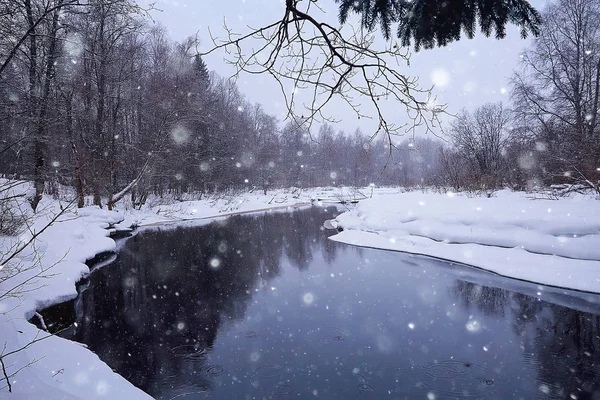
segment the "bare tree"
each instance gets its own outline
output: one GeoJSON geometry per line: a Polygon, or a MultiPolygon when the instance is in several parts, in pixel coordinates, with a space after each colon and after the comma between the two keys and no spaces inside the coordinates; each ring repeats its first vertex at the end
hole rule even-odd
{"type": "MultiPolygon", "coordinates": [[[[0,83],[12,88],[9,97],[21,117],[20,128],[17,132],[3,132],[5,136],[4,141],[8,147],[15,147],[17,159],[31,158],[36,191],[30,200],[32,208],[36,209],[43,193],[46,178],[47,144],[50,130],[56,116],[53,112],[50,102],[55,80],[55,66],[60,52],[59,39],[61,28],[58,15],[69,6],[76,6],[78,2],[66,0],[5,0],[0,3],[0,83]]],[[[8,115],[5,121],[18,121],[13,115],[8,115]]]]}
{"type": "Polygon", "coordinates": [[[468,178],[468,164],[465,159],[463,159],[457,151],[446,148],[441,148],[439,154],[440,163],[442,167],[443,177],[445,186],[449,186],[456,191],[464,189],[467,184],[468,178]]]}
{"type": "Polygon", "coordinates": [[[506,147],[510,138],[508,126],[509,116],[501,103],[490,103],[479,107],[471,114],[464,109],[451,124],[449,135],[452,143],[458,154],[466,160],[480,183],[495,186],[501,184],[502,175],[505,165],[502,153],[506,147]]]}
{"type": "Polygon", "coordinates": [[[265,195],[270,188],[274,185],[277,171],[275,162],[277,158],[279,150],[279,143],[277,122],[276,118],[265,113],[260,105],[256,104],[252,109],[251,118],[253,125],[249,133],[249,153],[246,154],[245,159],[252,167],[250,172],[253,179],[259,184],[265,195]]]}
{"type": "Polygon", "coordinates": [[[226,60],[236,68],[237,73],[268,74],[273,77],[280,87],[287,106],[287,119],[311,126],[314,121],[335,122],[324,109],[333,98],[340,100],[352,109],[357,119],[372,118],[377,122],[376,133],[383,132],[391,139],[390,135],[410,132],[419,127],[429,131],[439,128],[438,116],[446,110],[443,105],[437,103],[430,91],[419,86],[417,78],[406,76],[401,71],[409,65],[410,52],[394,43],[388,43],[380,50],[375,43],[375,35],[364,29],[347,26],[347,31],[316,20],[311,14],[319,9],[317,3],[288,0],[281,20],[241,35],[235,33],[225,25],[226,34],[225,38],[212,37],[214,47],[200,54],[209,54],[223,48],[226,54],[226,60]],[[380,104],[380,99],[394,102],[394,115],[399,108],[405,111],[405,122],[395,122],[380,104]],[[243,45],[247,41],[254,45],[253,50],[245,53],[243,45]],[[302,101],[303,94],[307,94],[307,100],[302,101]]]}
{"type": "Polygon", "coordinates": [[[0,0],[0,46],[3,50],[0,54],[0,79],[10,65],[14,58],[18,56],[20,50],[26,46],[28,41],[33,42],[39,39],[37,31],[39,26],[53,19],[55,14],[65,8],[72,6],[83,6],[84,2],[77,0],[0,0]],[[21,21],[22,18],[26,19],[26,23],[21,21]]]}
{"type": "MultiPolygon", "coordinates": [[[[72,21],[73,29],[81,43],[82,51],[77,61],[81,61],[79,70],[81,86],[76,93],[81,101],[75,116],[84,138],[83,143],[88,153],[88,164],[81,166],[87,170],[87,181],[93,194],[95,204],[101,206],[101,195],[108,195],[110,205],[114,204],[113,194],[119,192],[119,187],[130,187],[129,182],[122,182],[120,177],[128,175],[117,153],[127,146],[127,140],[137,127],[131,117],[135,112],[135,97],[137,97],[138,78],[144,54],[142,41],[138,38],[142,28],[141,11],[134,3],[128,0],[94,0],[89,2],[86,12],[75,16],[72,21]]],[[[139,175],[133,167],[129,178],[136,181],[139,175]]],[[[145,156],[138,165],[127,164],[130,166],[141,167],[146,164],[145,156]]]]}
{"type": "Polygon", "coordinates": [[[460,38],[462,29],[471,39],[478,24],[487,37],[494,31],[497,38],[505,37],[505,27],[509,22],[520,26],[523,38],[530,32],[537,35],[540,23],[539,14],[525,1],[518,0],[507,2],[494,0],[484,3],[469,0],[460,5],[462,11],[456,12],[444,2],[392,0],[375,1],[367,0],[338,0],[340,27],[336,27],[315,17],[321,9],[317,1],[286,0],[281,19],[259,28],[251,28],[248,33],[239,34],[224,26],[226,33],[224,38],[213,37],[213,47],[202,54],[208,54],[221,49],[225,51],[227,60],[235,67],[237,73],[270,74],[279,85],[288,108],[287,119],[301,121],[310,127],[313,121],[328,122],[334,121],[325,110],[328,103],[335,99],[347,104],[358,118],[371,118],[377,122],[372,138],[382,131],[391,145],[393,135],[411,132],[418,128],[427,132],[440,130],[438,118],[445,110],[445,106],[437,103],[430,90],[421,88],[416,78],[404,74],[403,69],[409,66],[410,54],[407,47],[414,38],[415,48],[442,46],[460,38]],[[397,24],[399,42],[389,41],[379,49],[372,31],[380,24],[384,39],[390,39],[391,24],[397,24]],[[356,27],[349,24],[349,14],[359,14],[359,21],[356,27]],[[402,118],[396,118],[400,109],[404,112],[402,118]],[[387,100],[388,106],[383,106],[381,100],[387,100]]]}
{"type": "Polygon", "coordinates": [[[544,13],[544,23],[540,35],[523,55],[522,70],[513,76],[513,97],[523,128],[536,138],[538,153],[548,172],[547,177],[549,182],[566,181],[577,182],[598,190],[600,151],[600,24],[600,0],[560,0],[548,6],[544,13]]]}

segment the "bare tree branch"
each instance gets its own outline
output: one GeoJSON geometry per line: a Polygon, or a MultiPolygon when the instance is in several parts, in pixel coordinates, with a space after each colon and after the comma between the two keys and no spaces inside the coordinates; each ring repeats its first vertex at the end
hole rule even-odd
{"type": "Polygon", "coordinates": [[[316,3],[286,0],[284,14],[280,20],[258,28],[249,27],[250,31],[244,34],[236,34],[224,22],[225,38],[221,40],[210,32],[213,46],[199,54],[207,55],[220,50],[225,52],[227,61],[236,69],[233,78],[237,79],[242,72],[252,74],[268,74],[277,82],[287,107],[286,119],[298,121],[309,127],[315,122],[336,122],[326,111],[326,106],[335,100],[340,100],[351,108],[357,119],[366,118],[375,120],[377,124],[373,137],[383,131],[392,145],[392,135],[400,135],[420,129],[433,133],[440,128],[439,116],[445,112],[445,105],[437,105],[430,89],[421,89],[417,79],[399,72],[410,65],[409,50],[400,48],[397,44],[390,44],[380,50],[376,50],[374,34],[347,25],[348,32],[324,22],[319,21],[312,16],[316,3]],[[399,106],[408,122],[396,122],[399,106]],[[310,90],[309,100],[298,104],[301,95],[310,90]],[[394,109],[393,116],[385,110],[391,105],[394,109]],[[380,100],[389,102],[384,108],[380,100]]]}

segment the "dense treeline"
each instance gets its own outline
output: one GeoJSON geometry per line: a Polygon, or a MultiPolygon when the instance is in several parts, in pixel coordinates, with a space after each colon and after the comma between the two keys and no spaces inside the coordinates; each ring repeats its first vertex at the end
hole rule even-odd
{"type": "MultiPolygon", "coordinates": [[[[70,185],[77,190],[81,206],[85,195],[93,195],[95,205],[108,198],[109,208],[129,191],[139,203],[148,193],[183,192],[203,192],[235,187],[258,187],[264,191],[273,186],[363,185],[376,182],[397,184],[420,180],[428,166],[419,153],[407,158],[408,142],[390,157],[385,142],[371,142],[358,131],[349,136],[326,125],[313,132],[291,121],[283,126],[259,105],[247,102],[234,83],[211,72],[195,50],[197,43],[191,39],[179,44],[170,40],[163,28],[145,22],[144,11],[128,0],[91,0],[85,3],[54,0],[2,0],[1,27],[9,31],[2,35],[2,62],[8,65],[0,74],[1,172],[35,180],[37,192],[32,201],[34,209],[44,189],[51,190],[54,182],[70,185]],[[17,43],[20,37],[27,38],[22,44],[17,43]],[[12,60],[7,57],[13,50],[12,60]]],[[[431,168],[433,142],[423,141],[431,168]]]]}
{"type": "Polygon", "coordinates": [[[444,185],[459,189],[508,186],[520,188],[551,183],[581,183],[598,191],[600,142],[598,123],[600,83],[600,29],[593,22],[600,18],[600,0],[561,0],[548,8],[541,34],[523,56],[522,69],[513,76],[513,110],[498,104],[487,104],[471,112],[463,111],[450,125],[445,146],[433,139],[408,140],[394,144],[384,140],[371,140],[360,132],[337,132],[329,124],[311,129],[295,121],[279,121],[257,104],[250,104],[234,83],[213,73],[197,53],[194,38],[178,44],[169,38],[164,29],[147,21],[145,11],[129,0],[0,0],[0,173],[35,181],[36,193],[30,198],[34,210],[44,191],[52,192],[55,182],[75,187],[80,207],[89,194],[96,205],[107,201],[109,208],[127,194],[139,205],[150,194],[197,192],[203,193],[231,188],[258,188],[265,191],[276,186],[367,185],[371,183],[401,185],[444,185]]]}

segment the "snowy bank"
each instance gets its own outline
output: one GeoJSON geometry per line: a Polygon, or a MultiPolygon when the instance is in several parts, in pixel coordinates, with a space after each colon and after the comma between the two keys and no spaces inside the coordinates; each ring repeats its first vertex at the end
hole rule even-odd
{"type": "Polygon", "coordinates": [[[115,250],[115,242],[109,238],[107,228],[123,219],[121,215],[94,207],[74,209],[61,213],[59,202],[44,198],[30,231],[16,238],[0,237],[0,247],[5,255],[12,246],[27,242],[35,232],[40,232],[55,216],[60,216],[38,236],[30,247],[5,265],[0,272],[0,343],[7,374],[10,378],[12,393],[8,394],[8,386],[3,373],[0,377],[0,397],[20,399],[91,399],[120,398],[137,399],[150,398],[147,394],[136,388],[119,375],[114,372],[94,354],[81,345],[41,331],[28,321],[39,309],[77,297],[76,283],[90,271],[84,262],[100,253],[115,250]]]}
{"type": "Polygon", "coordinates": [[[334,223],[344,231],[334,236],[333,240],[355,245],[407,252],[440,258],[475,266],[505,276],[553,286],[600,293],[600,201],[592,196],[577,195],[556,199],[550,199],[519,192],[505,191],[496,192],[494,197],[468,197],[463,194],[439,194],[415,192],[374,197],[360,202],[355,209],[341,214],[334,223]]]}
{"type": "Polygon", "coordinates": [[[344,202],[353,202],[363,200],[375,195],[383,195],[399,193],[399,189],[369,187],[361,188],[343,187],[339,188],[326,187],[305,189],[291,188],[270,190],[266,195],[261,191],[223,193],[206,196],[200,200],[195,199],[193,195],[182,195],[176,198],[151,196],[143,207],[139,210],[134,209],[125,203],[125,220],[118,226],[125,227],[133,225],[144,226],[167,224],[229,216],[243,213],[281,210],[285,211],[298,207],[316,204],[321,205],[344,202]]]}

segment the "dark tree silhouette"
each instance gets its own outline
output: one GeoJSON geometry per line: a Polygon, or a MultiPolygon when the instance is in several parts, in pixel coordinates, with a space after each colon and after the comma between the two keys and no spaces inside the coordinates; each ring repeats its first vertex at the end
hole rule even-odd
{"type": "Polygon", "coordinates": [[[211,84],[211,80],[209,71],[206,64],[200,55],[194,55],[193,67],[195,76],[197,80],[197,84],[199,88],[202,92],[207,92],[210,88],[211,84]]]}
{"type": "Polygon", "coordinates": [[[521,37],[526,38],[529,33],[538,36],[541,22],[540,14],[525,0],[491,0],[485,1],[461,0],[336,0],[339,4],[339,19],[342,24],[346,23],[350,13],[360,14],[362,26],[371,31],[379,24],[385,38],[390,40],[392,24],[398,23],[397,36],[401,41],[403,46],[411,46],[411,39],[417,52],[421,47],[428,48],[445,45],[460,39],[462,29],[468,38],[473,38],[478,24],[486,37],[493,33],[498,40],[506,36],[506,25],[511,22],[521,28],[521,37]]]}

